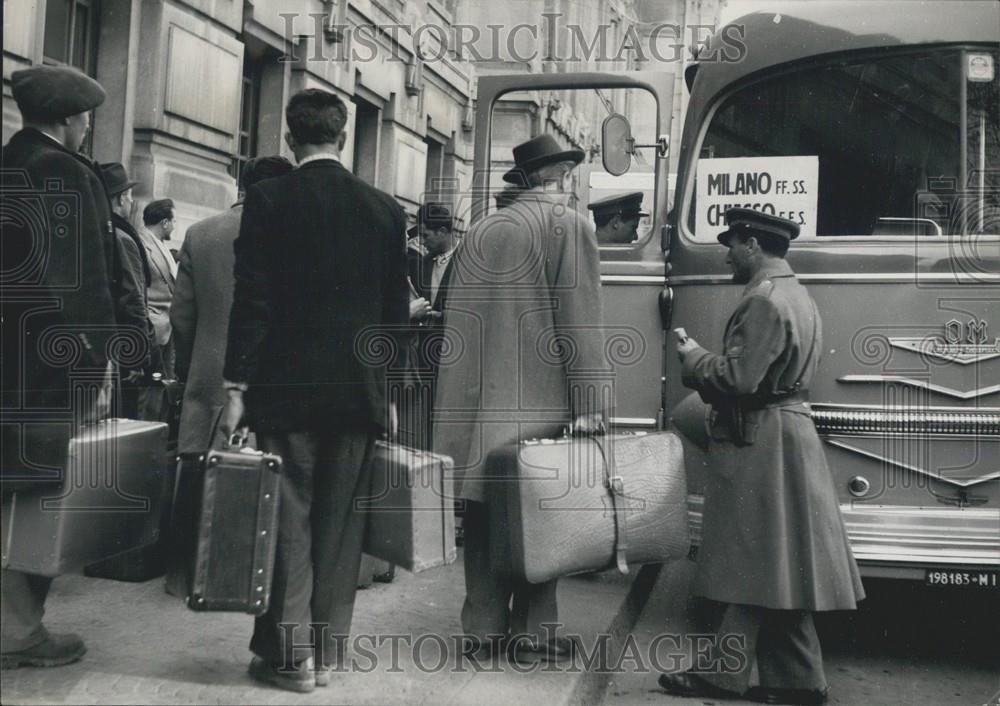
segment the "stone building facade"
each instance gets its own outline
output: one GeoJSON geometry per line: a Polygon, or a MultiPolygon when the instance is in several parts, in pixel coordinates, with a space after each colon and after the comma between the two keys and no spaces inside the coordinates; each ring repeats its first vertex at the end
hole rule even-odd
{"type": "MultiPolygon", "coordinates": [[[[616,51],[629,31],[639,32],[657,18],[682,18],[689,6],[717,0],[508,0],[49,0],[3,0],[3,142],[21,125],[10,91],[11,72],[42,62],[74,64],[96,78],[108,91],[108,100],[95,111],[89,149],[99,161],[122,161],[139,184],[135,190],[137,212],[152,198],[171,197],[177,205],[176,246],[188,224],[228,207],[236,198],[235,178],[242,162],[253,155],[289,154],[284,142],[284,103],[297,90],[315,86],[340,94],[350,111],[344,163],[362,178],[395,196],[411,215],[428,192],[449,201],[469,188],[472,180],[476,76],[490,73],[649,69],[635,52],[623,51],[613,61],[572,60],[559,51],[567,33],[545,34],[546,14],[564,25],[575,24],[588,38],[602,26],[609,27],[609,45],[616,51]],[[535,37],[530,29],[509,34],[519,23],[537,27],[535,37]],[[496,41],[487,28],[497,26],[496,41]]],[[[561,106],[538,92],[513,95],[498,108],[502,117],[495,134],[494,155],[502,160],[513,144],[544,131],[554,132],[564,144],[581,147],[593,157],[606,109],[594,94],[561,106]]],[[[656,68],[681,74],[681,63],[656,68]]]]}

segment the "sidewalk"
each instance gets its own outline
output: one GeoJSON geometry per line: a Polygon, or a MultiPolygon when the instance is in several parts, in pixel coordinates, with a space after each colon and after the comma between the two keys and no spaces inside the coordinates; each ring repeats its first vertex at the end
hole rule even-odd
{"type": "MultiPolygon", "coordinates": [[[[246,675],[253,617],[241,614],[191,612],[176,598],[164,594],[161,578],[137,585],[69,575],[56,580],[49,598],[46,624],[51,630],[79,632],[89,649],[82,662],[61,668],[4,670],[0,699],[5,704],[65,703],[70,704],[473,704],[477,706],[518,703],[595,703],[601,699],[607,681],[586,670],[583,662],[521,674],[505,661],[473,662],[461,659],[450,636],[460,634],[459,616],[464,592],[461,559],[454,565],[414,575],[400,570],[392,584],[377,584],[358,593],[354,623],[354,668],[334,676],[331,685],[305,695],[259,686],[246,675]]],[[[563,579],[559,586],[560,617],[566,632],[580,635],[585,644],[594,644],[599,634],[608,634],[611,647],[626,633],[640,612],[659,569],[651,567],[627,578],[613,572],[563,579]]]]}

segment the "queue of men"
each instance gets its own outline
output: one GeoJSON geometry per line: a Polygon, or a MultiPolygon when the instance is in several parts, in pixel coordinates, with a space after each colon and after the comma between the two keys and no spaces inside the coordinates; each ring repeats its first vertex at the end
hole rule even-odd
{"type": "MultiPolygon", "coordinates": [[[[56,278],[76,260],[75,246],[47,233],[53,265],[40,289],[63,302],[13,336],[20,321],[4,303],[4,356],[22,367],[4,365],[4,406],[14,410],[22,397],[42,408],[68,405],[66,371],[32,348],[6,349],[52,325],[74,330],[85,364],[104,375],[83,420],[105,415],[116,364],[127,410],[144,406],[131,389],[158,350],[164,371],[187,379],[180,439],[182,466],[244,424],[254,429],[261,449],[283,457],[277,550],[270,607],[254,624],[249,672],[255,680],[301,693],[329,684],[350,631],[365,523],[354,502],[371,491],[369,460],[376,438],[399,427],[384,365],[364,360],[354,343],[371,326],[393,331],[420,329],[416,357],[407,363],[428,381],[434,411],[419,439],[455,461],[457,493],[464,501],[466,596],[461,619],[472,650],[533,662],[569,659],[573,645],[548,630],[559,621],[555,581],[535,585],[516,578],[499,563],[504,541],[490,521],[490,485],[483,463],[491,450],[524,438],[554,436],[567,426],[583,434],[602,433],[606,420],[588,374],[606,370],[598,245],[632,243],[642,211],[642,193],[618,195],[589,205],[597,228],[571,205],[572,175],[585,156],[544,134],[518,145],[495,210],[456,242],[453,213],[446,204],[423,204],[412,232],[424,246],[407,254],[405,213],[393,198],[354,176],[340,161],[349,111],[337,96],[314,88],[295,94],[286,108],[287,141],[297,165],[275,156],[250,161],[242,175],[237,205],[190,228],[177,265],[164,243],[174,227],[173,203],[157,199],[144,209],[145,234],[128,224],[133,182],[119,163],[94,166],[76,153],[104,89],[70,68],[38,67],[14,73],[13,88],[25,125],[3,150],[4,169],[20,169],[35,186],[55,177],[80,196],[80,280],[76,289],[60,289],[56,278]],[[134,332],[148,355],[127,362],[108,359],[104,339],[120,327],[134,332]],[[464,351],[443,366],[442,351],[464,351]]],[[[768,703],[824,703],[828,691],[811,612],[853,609],[863,594],[825,462],[804,398],[822,350],[819,314],[784,258],[798,227],[782,219],[733,208],[719,240],[745,293],[727,328],[721,356],[686,338],[678,343],[686,384],[700,395],[694,427],[709,425],[705,526],[694,592],[723,605],[722,632],[745,635],[745,670],[735,673],[664,674],[660,684],[674,695],[712,698],[746,696],[768,703]],[[749,685],[752,665],[758,665],[759,684],[749,685]]],[[[80,637],[48,634],[41,621],[50,580],[5,570],[3,577],[3,666],[56,666],[79,659],[86,650],[80,637]]],[[[4,258],[31,246],[3,235],[4,258]]]]}

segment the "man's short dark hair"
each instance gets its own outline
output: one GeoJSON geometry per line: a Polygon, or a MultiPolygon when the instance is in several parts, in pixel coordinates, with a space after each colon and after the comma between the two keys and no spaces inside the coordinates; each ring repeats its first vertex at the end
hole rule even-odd
{"type": "Polygon", "coordinates": [[[286,118],[289,131],[298,144],[319,144],[336,142],[343,131],[347,120],[347,110],[343,101],[333,93],[319,89],[306,89],[293,95],[286,108],[286,118]]]}
{"type": "Polygon", "coordinates": [[[283,175],[293,170],[293,166],[289,160],[280,156],[263,156],[248,160],[241,171],[239,182],[239,188],[244,191],[252,185],[263,180],[283,175]]]}
{"type": "Polygon", "coordinates": [[[784,258],[786,255],[790,245],[790,241],[786,238],[770,233],[758,230],[746,229],[739,232],[735,235],[741,242],[745,243],[750,237],[754,237],[764,252],[772,256],[784,258]]]}
{"type": "Polygon", "coordinates": [[[174,216],[174,202],[170,198],[151,201],[144,209],[143,214],[143,221],[146,226],[155,225],[165,219],[172,219],[174,216]]]}

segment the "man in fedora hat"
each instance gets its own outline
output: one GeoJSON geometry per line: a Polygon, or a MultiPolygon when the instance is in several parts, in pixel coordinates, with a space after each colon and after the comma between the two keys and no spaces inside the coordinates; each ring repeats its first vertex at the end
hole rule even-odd
{"type": "Polygon", "coordinates": [[[592,211],[596,229],[597,240],[601,244],[628,244],[634,242],[638,237],[637,231],[640,219],[650,214],[642,209],[643,192],[632,192],[624,194],[616,194],[588,204],[587,208],[592,211]]]}
{"type": "Polygon", "coordinates": [[[744,208],[731,208],[724,213],[728,228],[717,237],[727,248],[733,281],[746,287],[726,327],[722,355],[710,352],[688,337],[678,343],[684,385],[697,391],[711,409],[708,428],[708,473],[705,480],[704,520],[693,593],[721,604],[724,611],[718,636],[740,635],[739,660],[718,660],[707,670],[660,675],[660,684],[670,693],[685,696],[718,698],[743,696],[769,703],[820,704],[827,699],[827,686],[812,611],[853,610],[864,593],[840,513],[837,496],[809,410],[807,392],[822,350],[821,323],[815,303],[783,257],[800,230],[795,222],[744,208]],[[751,671],[756,661],[760,684],[748,690],[751,671]]]}
{"type": "Polygon", "coordinates": [[[137,346],[134,364],[120,371],[122,382],[120,393],[121,407],[118,413],[127,418],[138,418],[139,388],[137,384],[144,376],[159,368],[159,351],[151,323],[148,317],[146,293],[151,277],[148,259],[140,235],[128,219],[133,206],[132,189],[137,183],[129,178],[124,166],[119,161],[100,164],[105,187],[111,202],[112,218],[116,239],[116,248],[113,262],[112,283],[116,307],[116,317],[120,328],[141,339],[142,344],[137,346]]]}
{"type": "MultiPolygon", "coordinates": [[[[31,465],[19,425],[47,412],[60,421],[69,409],[73,420],[86,421],[106,415],[110,401],[112,361],[108,359],[107,344],[117,327],[110,277],[114,254],[114,237],[107,195],[95,166],[77,153],[89,129],[91,111],[102,103],[106,93],[96,81],[76,70],[64,67],[38,66],[13,72],[10,85],[24,125],[2,149],[3,178],[2,191],[5,212],[21,216],[4,220],[2,243],[5,275],[2,309],[3,373],[3,472],[31,465]],[[74,340],[72,361],[61,351],[43,349],[46,331],[64,331],[74,340]],[[76,395],[74,378],[95,376],[101,384],[76,395]],[[85,399],[84,408],[74,407],[75,400],[85,399]]],[[[55,666],[77,661],[87,650],[76,634],[50,634],[41,622],[51,578],[6,569],[2,570],[2,667],[55,666]]],[[[64,437],[56,443],[67,449],[71,427],[62,420],[54,425],[64,437]]],[[[5,496],[12,486],[3,482],[5,496]]]]}
{"type": "Polygon", "coordinates": [[[574,168],[584,159],[582,150],[563,150],[551,135],[542,135],[514,148],[515,165],[503,178],[510,183],[520,183],[526,188],[513,202],[473,226],[455,255],[445,310],[444,351],[462,351],[440,366],[434,410],[434,450],[454,458],[457,496],[465,500],[464,526],[466,599],[462,611],[463,629],[475,649],[497,650],[509,635],[515,660],[559,660],[570,656],[570,642],[553,634],[558,618],[555,581],[535,585],[515,576],[497,559],[507,553],[502,521],[490,517],[489,495],[503,490],[487,482],[484,463],[491,450],[526,438],[555,436],[571,424],[583,432],[594,432],[603,424],[602,409],[590,401],[588,372],[606,370],[597,242],[591,224],[570,206],[568,193],[574,168]]]}

